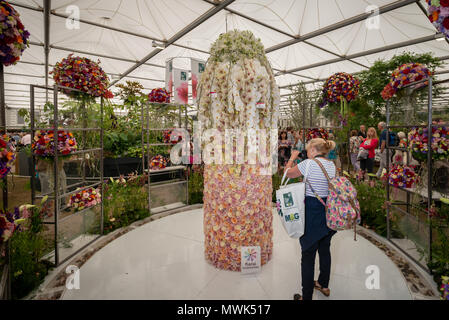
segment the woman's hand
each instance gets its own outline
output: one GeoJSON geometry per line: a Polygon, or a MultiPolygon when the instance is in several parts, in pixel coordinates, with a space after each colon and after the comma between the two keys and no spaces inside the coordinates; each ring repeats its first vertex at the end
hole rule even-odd
{"type": "Polygon", "coordinates": [[[293,150],[291,154],[290,161],[291,159],[293,163],[298,157],[300,153],[301,152],[297,150],[293,150]]]}

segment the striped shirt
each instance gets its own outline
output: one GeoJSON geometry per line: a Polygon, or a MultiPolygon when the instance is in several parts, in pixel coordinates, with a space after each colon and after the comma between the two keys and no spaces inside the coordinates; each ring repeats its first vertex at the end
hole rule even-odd
{"type": "MultiPolygon", "coordinates": [[[[311,162],[308,174],[307,179],[312,186],[314,190],[320,197],[324,198],[328,196],[328,182],[326,178],[319,165],[312,160],[309,159],[298,164],[298,168],[302,175],[306,175],[306,167],[308,162],[311,162]]],[[[335,177],[336,173],[336,169],[334,163],[325,159],[321,158],[315,158],[322,163],[328,174],[331,179],[335,177]]],[[[310,196],[315,197],[315,196],[308,183],[306,185],[306,196],[310,196]]]]}

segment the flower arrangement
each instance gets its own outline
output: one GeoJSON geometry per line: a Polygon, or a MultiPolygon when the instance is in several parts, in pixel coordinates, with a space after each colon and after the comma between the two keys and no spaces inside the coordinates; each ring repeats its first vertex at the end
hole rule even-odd
{"type": "Polygon", "coordinates": [[[16,207],[14,212],[8,212],[0,208],[0,245],[6,242],[11,238],[15,231],[19,229],[20,225],[25,219],[21,217],[19,208],[16,207]]]}
{"type": "Polygon", "coordinates": [[[328,131],[322,128],[316,128],[314,129],[309,129],[306,137],[306,141],[317,138],[321,138],[327,140],[329,136],[329,135],[328,131]]]}
{"type": "MultiPolygon", "coordinates": [[[[437,160],[441,160],[449,158],[449,128],[442,126],[432,126],[431,146],[432,152],[432,159],[437,160]]],[[[423,161],[427,160],[428,145],[429,137],[428,128],[414,128],[409,132],[408,136],[409,144],[409,148],[412,152],[413,157],[419,160],[423,161]]]]}
{"type": "Polygon", "coordinates": [[[164,130],[163,133],[163,143],[167,143],[167,144],[171,143],[172,144],[176,144],[182,141],[182,133],[175,129],[171,129],[167,130],[164,130]]]}
{"type": "Polygon", "coordinates": [[[170,93],[168,92],[163,88],[156,88],[158,89],[154,89],[149,93],[148,98],[150,102],[157,103],[170,103],[170,93]]]}
{"type": "Polygon", "coordinates": [[[71,197],[69,201],[69,206],[75,209],[75,211],[80,211],[86,208],[92,207],[100,203],[101,203],[101,194],[99,188],[89,188],[81,191],[77,193],[72,196],[71,197]]]}
{"type": "MultiPolygon", "coordinates": [[[[32,145],[32,150],[35,155],[42,158],[53,158],[55,154],[54,139],[54,130],[50,130],[48,131],[37,131],[33,140],[32,145]]],[[[71,132],[67,132],[63,130],[57,130],[58,138],[58,156],[60,155],[63,157],[69,156],[73,152],[77,150],[77,143],[75,138],[71,132]]]]}
{"type": "Polygon", "coordinates": [[[10,142],[9,136],[5,134],[1,136],[0,137],[0,179],[4,178],[10,171],[13,163],[15,159],[15,151],[13,146],[10,142]]]}
{"type": "Polygon", "coordinates": [[[428,15],[429,19],[438,31],[442,33],[447,37],[449,37],[449,1],[445,0],[427,0],[428,8],[428,15]]]}
{"type": "MultiPolygon", "coordinates": [[[[431,73],[428,68],[423,65],[419,63],[407,63],[400,66],[396,69],[392,73],[390,81],[386,86],[381,93],[383,99],[388,100],[392,98],[401,88],[412,83],[420,81],[429,77],[431,73]]],[[[412,87],[416,89],[427,85],[427,82],[422,82],[412,87]]]]}
{"type": "Polygon", "coordinates": [[[30,34],[24,27],[19,17],[19,13],[10,5],[5,1],[0,1],[0,62],[5,66],[14,65],[19,59],[23,52],[29,45],[29,40],[30,34]]]}
{"type": "Polygon", "coordinates": [[[442,297],[440,297],[444,300],[449,300],[449,277],[447,276],[443,276],[442,278],[442,282],[441,286],[440,291],[442,291],[442,297]]]}
{"type": "Polygon", "coordinates": [[[60,86],[74,89],[82,91],[65,90],[66,94],[74,98],[82,98],[103,97],[109,99],[114,97],[111,91],[107,89],[109,85],[109,79],[107,75],[99,65],[100,61],[95,62],[85,57],[74,56],[71,53],[68,57],[57,63],[51,73],[56,84],[60,86]]]}
{"type": "Polygon", "coordinates": [[[343,72],[341,72],[333,75],[328,78],[325,82],[323,86],[323,103],[319,106],[322,107],[329,103],[343,102],[342,100],[349,102],[356,99],[359,92],[359,88],[360,84],[359,80],[351,75],[343,72]]]}
{"type": "Polygon", "coordinates": [[[150,163],[150,170],[158,170],[163,169],[167,167],[168,162],[166,158],[160,155],[155,155],[157,156],[152,157],[150,163]]]}
{"type": "Polygon", "coordinates": [[[388,183],[393,186],[399,188],[412,188],[417,181],[418,177],[414,171],[412,167],[400,165],[393,165],[388,174],[388,183]]]}

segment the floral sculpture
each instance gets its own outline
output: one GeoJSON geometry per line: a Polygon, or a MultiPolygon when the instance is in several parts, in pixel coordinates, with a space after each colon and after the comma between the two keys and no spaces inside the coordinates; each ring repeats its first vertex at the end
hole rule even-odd
{"type": "Polygon", "coordinates": [[[152,156],[150,163],[150,169],[153,170],[158,170],[166,168],[168,162],[166,158],[161,155],[157,155],[153,157],[152,156]]]}
{"type": "MultiPolygon", "coordinates": [[[[53,159],[55,155],[54,136],[54,130],[49,130],[47,131],[37,131],[35,135],[34,139],[32,143],[32,150],[35,155],[42,158],[49,159],[53,159]]],[[[70,156],[71,153],[77,150],[77,144],[76,140],[71,132],[67,132],[63,130],[57,130],[58,138],[58,144],[57,148],[58,152],[58,156],[62,158],[70,156]]]]}
{"type": "MultiPolygon", "coordinates": [[[[408,85],[422,80],[428,78],[431,74],[428,68],[423,65],[419,63],[407,63],[400,66],[393,71],[390,81],[386,86],[381,93],[383,99],[388,100],[392,98],[401,88],[408,85]]],[[[427,85],[427,82],[421,82],[412,87],[416,89],[427,85]]]]}
{"type": "Polygon", "coordinates": [[[23,52],[29,45],[29,41],[30,33],[26,30],[25,30],[18,13],[14,8],[5,1],[0,1],[0,62],[5,66],[14,65],[19,59],[23,52]]]}
{"type": "Polygon", "coordinates": [[[329,103],[345,102],[349,102],[356,99],[359,92],[359,80],[351,75],[343,72],[341,72],[333,75],[327,79],[323,86],[323,102],[321,107],[329,103]]]}
{"type": "Polygon", "coordinates": [[[447,37],[449,37],[449,1],[445,0],[427,0],[428,6],[428,15],[429,19],[438,31],[442,33],[447,37]]]}
{"type": "Polygon", "coordinates": [[[310,129],[307,134],[306,141],[308,141],[315,138],[321,138],[327,140],[329,136],[328,131],[322,128],[313,128],[315,129],[310,129]]]}
{"type": "Polygon", "coordinates": [[[99,65],[100,62],[95,62],[87,58],[70,55],[69,56],[56,64],[52,72],[55,83],[59,86],[78,90],[80,91],[65,90],[66,94],[74,98],[85,98],[90,99],[94,97],[103,97],[108,99],[113,97],[112,91],[108,90],[109,82],[109,78],[99,65]]]}
{"type": "MultiPolygon", "coordinates": [[[[277,128],[280,96],[271,67],[265,55],[263,45],[251,32],[234,30],[220,35],[211,48],[211,54],[205,70],[201,75],[198,91],[199,119],[203,129],[213,129],[225,139],[225,129],[239,130],[249,155],[252,144],[244,138],[250,129],[258,130],[263,128],[269,134],[271,128],[277,128]]],[[[245,156],[238,163],[235,154],[226,155],[223,149],[213,149],[214,158],[221,153],[223,159],[232,157],[232,164],[214,163],[206,162],[204,170],[204,213],[205,257],[213,265],[221,269],[236,271],[241,270],[241,246],[260,246],[262,266],[268,262],[272,255],[272,217],[271,198],[272,192],[271,165],[264,165],[259,161],[251,164],[245,156]],[[270,173],[265,173],[268,166],[270,173]]],[[[265,146],[270,150],[269,143],[268,134],[265,146]]],[[[262,135],[254,134],[262,142],[262,135]]]]}
{"type": "MultiPolygon", "coordinates": [[[[432,126],[431,141],[432,159],[437,160],[441,160],[449,158],[449,128],[444,126],[432,126]]],[[[419,160],[423,161],[427,160],[428,147],[429,137],[428,128],[415,128],[410,131],[408,136],[409,144],[409,148],[412,152],[413,157],[419,160]]]]}
{"type": "Polygon", "coordinates": [[[15,151],[13,146],[10,142],[10,141],[9,137],[5,134],[5,135],[0,136],[0,179],[4,178],[10,171],[15,158],[15,151]]]}
{"type": "Polygon", "coordinates": [[[393,165],[388,174],[388,180],[389,184],[395,187],[400,188],[412,188],[415,183],[416,183],[418,178],[412,167],[400,165],[393,165]]]}
{"type": "Polygon", "coordinates": [[[72,196],[71,197],[69,201],[69,206],[74,208],[76,212],[77,211],[80,211],[86,208],[92,207],[100,203],[101,203],[101,193],[99,189],[100,188],[89,188],[81,191],[77,193],[72,196]]]}
{"type": "Polygon", "coordinates": [[[157,103],[170,103],[170,93],[168,92],[163,88],[156,88],[158,89],[154,89],[149,93],[148,98],[150,102],[157,103]]]}

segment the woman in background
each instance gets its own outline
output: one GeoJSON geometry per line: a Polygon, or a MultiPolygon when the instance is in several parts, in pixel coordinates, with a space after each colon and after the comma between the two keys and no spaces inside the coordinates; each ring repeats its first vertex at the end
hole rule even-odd
{"type": "Polygon", "coordinates": [[[303,130],[299,131],[295,131],[295,141],[294,148],[292,149],[299,151],[299,155],[296,163],[298,164],[303,160],[304,160],[302,156],[305,150],[305,145],[303,139],[303,130]]]}
{"type": "Polygon", "coordinates": [[[375,154],[375,149],[377,148],[378,144],[378,139],[376,129],[372,127],[370,127],[367,132],[367,138],[361,143],[360,148],[362,148],[369,151],[368,156],[366,159],[362,159],[360,162],[360,166],[364,176],[367,173],[373,173],[374,162],[375,154]]]}
{"type": "Polygon", "coordinates": [[[286,164],[291,155],[291,144],[289,140],[288,141],[288,136],[286,131],[282,131],[279,136],[278,147],[278,155],[279,167],[282,169],[286,164]]]}
{"type": "Polygon", "coordinates": [[[333,134],[331,133],[330,132],[328,140],[331,141],[333,141],[335,143],[336,147],[330,151],[328,155],[328,159],[332,161],[337,169],[337,171],[341,171],[341,162],[338,153],[338,146],[335,142],[335,138],[333,134]]]}
{"type": "Polygon", "coordinates": [[[350,144],[350,157],[351,163],[356,173],[360,171],[360,165],[357,159],[358,154],[360,145],[362,143],[362,139],[359,135],[356,129],[351,131],[350,144]]]}

